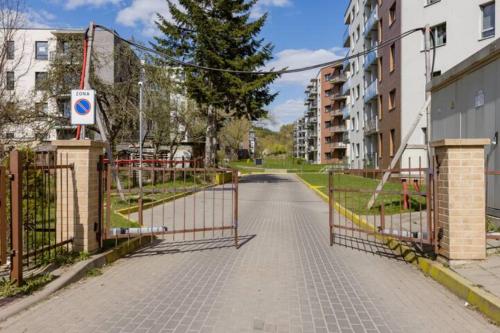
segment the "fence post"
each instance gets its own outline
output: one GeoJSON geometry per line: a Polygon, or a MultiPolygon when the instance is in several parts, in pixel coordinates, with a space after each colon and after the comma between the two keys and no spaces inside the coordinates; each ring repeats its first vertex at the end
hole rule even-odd
{"type": "Polygon", "coordinates": [[[7,233],[7,207],[6,176],[6,169],[2,166],[0,166],[0,262],[3,266],[7,261],[7,240],[8,242],[7,233]]]}
{"type": "Polygon", "coordinates": [[[15,281],[18,286],[23,283],[23,258],[22,215],[22,184],[23,176],[22,178],[23,154],[15,149],[10,154],[11,195],[11,212],[12,216],[11,221],[11,239],[12,245],[11,270],[10,277],[11,281],[15,281]]]}
{"type": "Polygon", "coordinates": [[[436,171],[435,180],[438,197],[436,201],[436,231],[439,236],[437,247],[439,256],[443,257],[450,262],[464,260],[480,260],[486,258],[486,239],[485,228],[486,224],[485,171],[485,158],[484,147],[489,143],[489,139],[445,139],[431,143],[435,150],[436,171]]]}
{"type": "MultiPolygon", "coordinates": [[[[103,153],[104,147],[104,143],[90,140],[58,140],[51,143],[57,147],[58,154],[67,156],[67,162],[73,165],[72,176],[66,181],[65,177],[57,181],[63,182],[62,188],[66,188],[69,194],[66,200],[66,193],[57,192],[57,201],[61,200],[64,195],[64,200],[70,208],[68,212],[69,216],[63,218],[74,221],[74,225],[69,229],[69,237],[73,237],[73,251],[95,252],[100,246],[98,239],[100,211],[99,208],[99,200],[103,199],[99,194],[99,178],[100,174],[98,166],[100,157],[103,153]]],[[[57,227],[62,227],[65,223],[58,215],[57,227]]]]}

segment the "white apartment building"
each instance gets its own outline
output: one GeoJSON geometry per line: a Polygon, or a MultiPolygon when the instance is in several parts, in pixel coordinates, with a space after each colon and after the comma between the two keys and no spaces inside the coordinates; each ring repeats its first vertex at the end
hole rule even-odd
{"type": "MultiPolygon", "coordinates": [[[[367,150],[365,142],[365,137],[364,126],[366,122],[364,94],[365,90],[365,62],[363,57],[359,57],[344,62],[344,71],[348,78],[347,82],[343,85],[343,93],[349,96],[346,105],[346,109],[343,111],[348,124],[349,159],[349,163],[352,168],[364,168],[367,155],[367,150]]],[[[348,48],[348,56],[360,53],[365,50],[365,28],[366,24],[365,9],[365,1],[351,1],[344,15],[344,22],[348,25],[343,37],[344,47],[348,48]]]]}
{"type": "MultiPolygon", "coordinates": [[[[367,55],[356,64],[352,59],[346,67],[351,80],[344,85],[344,90],[350,92],[350,100],[348,113],[351,121],[349,136],[351,151],[351,167],[388,167],[403,138],[407,135],[425,101],[426,73],[423,33],[418,32],[401,40],[396,40],[390,45],[367,55]]],[[[366,50],[398,36],[407,31],[429,25],[436,40],[436,53],[433,76],[439,75],[491,42],[498,34],[495,26],[500,12],[495,1],[489,0],[351,0],[344,16],[348,29],[344,36],[344,46],[348,47],[350,55],[366,50]]],[[[427,120],[424,116],[411,137],[400,163],[400,167],[426,165],[427,161],[426,143],[427,129],[427,120]]]]}
{"type": "MultiPolygon", "coordinates": [[[[55,124],[50,124],[42,119],[27,125],[6,126],[4,133],[0,133],[0,138],[12,141],[47,141],[74,137],[74,127],[69,124],[70,110],[70,96],[68,95],[54,97],[47,99],[42,89],[41,84],[47,77],[52,62],[58,59],[65,59],[70,53],[69,49],[70,45],[66,41],[68,35],[79,36],[83,39],[84,29],[76,29],[23,28],[15,31],[13,40],[6,41],[8,50],[8,58],[4,80],[6,92],[28,108],[32,107],[41,110],[49,116],[63,118],[55,124]],[[36,137],[38,130],[48,134],[43,137],[36,137]]],[[[118,68],[119,57],[114,53],[118,40],[110,33],[96,28],[94,39],[94,52],[99,55],[101,60],[96,69],[97,74],[104,83],[113,84],[122,74],[118,68]]],[[[81,65],[81,59],[67,59],[74,65],[81,65]]],[[[79,89],[76,85],[73,89],[79,89]]]]}

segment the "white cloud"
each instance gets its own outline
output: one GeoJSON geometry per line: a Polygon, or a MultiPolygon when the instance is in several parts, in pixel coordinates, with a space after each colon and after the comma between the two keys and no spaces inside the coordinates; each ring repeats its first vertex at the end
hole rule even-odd
{"type": "MultiPolygon", "coordinates": [[[[291,69],[310,66],[312,65],[324,63],[342,58],[345,53],[344,49],[335,47],[328,49],[319,49],[315,50],[305,49],[286,49],[276,54],[274,59],[266,65],[266,69],[272,69],[277,70],[285,68],[291,69]]],[[[320,70],[318,69],[308,71],[299,73],[282,75],[282,77],[275,82],[276,84],[295,85],[306,85],[311,78],[320,70]]]]}
{"type": "Polygon", "coordinates": [[[255,6],[253,8],[251,12],[251,18],[258,18],[262,16],[265,12],[269,10],[270,7],[284,7],[291,6],[292,4],[291,0],[259,0],[255,6]]]}
{"type": "Polygon", "coordinates": [[[282,103],[275,105],[270,111],[271,116],[271,120],[264,123],[265,126],[273,130],[278,130],[282,125],[292,123],[301,116],[302,116],[305,110],[304,101],[303,99],[288,99],[282,103]]]}
{"type": "Polygon", "coordinates": [[[75,9],[79,7],[85,6],[100,7],[109,4],[117,5],[117,4],[121,3],[122,0],[67,0],[64,6],[65,8],[70,10],[75,9]]]}
{"type": "Polygon", "coordinates": [[[27,27],[34,28],[49,28],[56,18],[55,15],[45,10],[38,10],[40,9],[35,10],[31,8],[27,8],[23,13],[22,24],[27,27]]]}
{"type": "MultiPolygon", "coordinates": [[[[143,28],[142,33],[147,36],[152,36],[157,32],[156,29],[155,22],[157,18],[157,13],[159,13],[167,19],[171,17],[169,12],[168,3],[164,0],[133,0],[131,5],[119,11],[116,20],[119,23],[125,26],[131,27],[135,27],[140,24],[143,28]]],[[[177,4],[177,1],[173,1],[174,4],[177,4]]]]}

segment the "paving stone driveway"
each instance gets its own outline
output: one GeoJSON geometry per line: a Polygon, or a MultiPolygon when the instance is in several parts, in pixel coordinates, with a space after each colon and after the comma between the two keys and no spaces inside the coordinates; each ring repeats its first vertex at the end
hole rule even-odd
{"type": "Polygon", "coordinates": [[[229,247],[231,241],[190,243],[186,245],[161,243],[118,262],[106,269],[103,275],[83,281],[60,292],[47,301],[1,324],[1,332],[287,332],[493,332],[498,330],[477,313],[466,308],[463,302],[407,264],[384,254],[384,249],[369,242],[355,242],[346,237],[338,241],[344,244],[329,248],[327,237],[327,205],[291,175],[262,175],[245,178],[240,185],[240,219],[242,236],[254,236],[239,250],[229,247]]]}

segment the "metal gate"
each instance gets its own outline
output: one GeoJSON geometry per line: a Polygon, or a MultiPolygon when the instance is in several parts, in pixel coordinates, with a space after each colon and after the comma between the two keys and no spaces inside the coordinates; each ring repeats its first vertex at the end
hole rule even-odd
{"type": "Polygon", "coordinates": [[[168,241],[185,241],[232,238],[235,246],[239,247],[238,230],[238,172],[232,169],[202,168],[198,167],[199,161],[148,160],[143,162],[142,167],[134,160],[117,161],[114,166],[106,165],[103,174],[103,190],[105,201],[103,208],[103,240],[129,238],[142,235],[153,235],[168,241]]]}
{"type": "Polygon", "coordinates": [[[433,214],[433,174],[426,168],[420,168],[395,169],[391,171],[391,177],[381,191],[376,192],[376,188],[386,170],[376,169],[350,169],[329,171],[329,223],[330,245],[347,238],[353,239],[365,238],[370,235],[376,238],[389,237],[419,245],[422,249],[433,244],[434,239],[436,239],[433,214]],[[377,198],[373,207],[369,208],[368,203],[374,192],[377,198]]]}
{"type": "Polygon", "coordinates": [[[0,254],[1,274],[10,275],[10,280],[20,285],[26,272],[49,263],[62,253],[70,251],[73,240],[72,235],[75,224],[74,219],[69,219],[70,197],[74,195],[68,188],[68,184],[73,178],[73,165],[67,164],[67,156],[60,155],[55,151],[42,151],[38,152],[13,150],[9,155],[8,162],[0,166],[0,254]]]}

